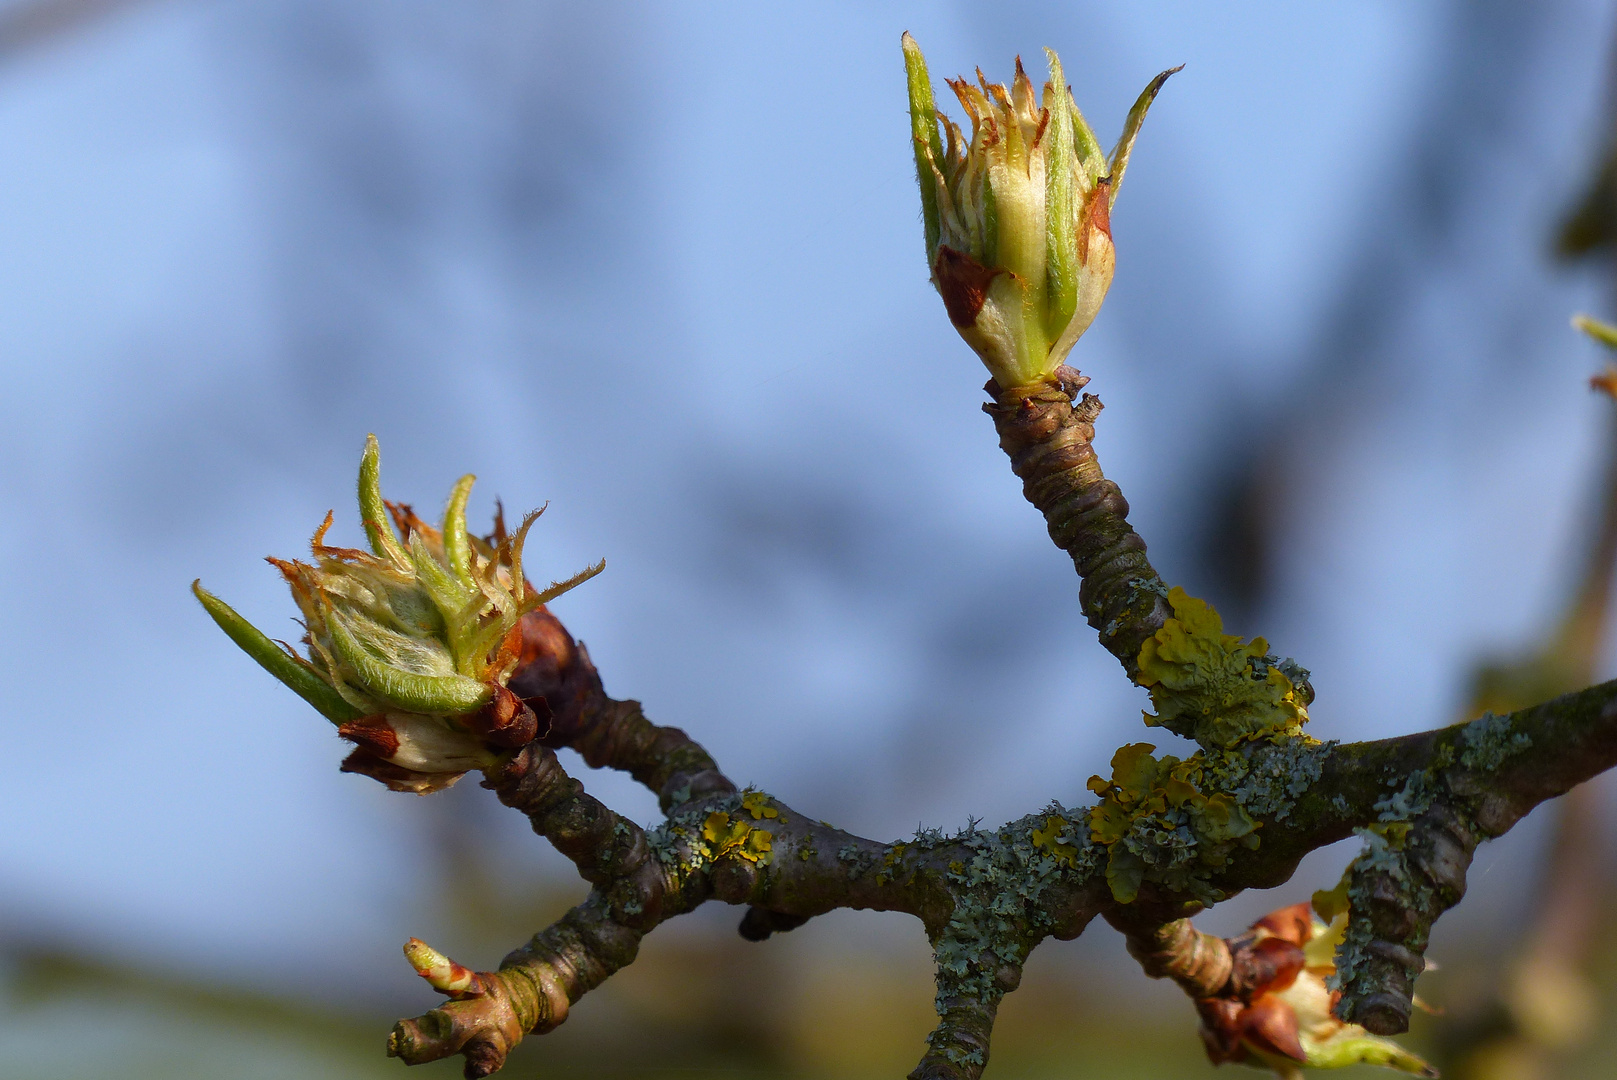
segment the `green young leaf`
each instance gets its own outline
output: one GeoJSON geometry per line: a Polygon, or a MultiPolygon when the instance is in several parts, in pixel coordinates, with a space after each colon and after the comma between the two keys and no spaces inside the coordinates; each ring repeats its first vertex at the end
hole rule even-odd
{"type": "Polygon", "coordinates": [[[1045,89],[1043,104],[1050,117],[1044,136],[1046,171],[1046,229],[1048,289],[1047,299],[1046,336],[1052,340],[1059,337],[1070,321],[1076,308],[1079,270],[1077,244],[1073,160],[1074,140],[1072,117],[1066,106],[1068,98],[1063,70],[1056,52],[1046,47],[1050,80],[1045,89]]]}
{"type": "Polygon", "coordinates": [[[469,587],[474,584],[471,572],[471,554],[465,516],[466,506],[476,476],[468,473],[457,482],[448,499],[442,529],[442,541],[448,568],[461,583],[469,587]]]}
{"type": "Polygon", "coordinates": [[[1182,69],[1181,65],[1161,73],[1152,80],[1138,98],[1128,114],[1122,134],[1112,153],[1109,166],[1111,182],[1110,203],[1114,206],[1133,146],[1148,110],[1158,92],[1169,77],[1182,69]]]}
{"type": "Polygon", "coordinates": [[[1092,183],[1106,176],[1108,165],[1098,139],[1077,105],[1068,87],[1066,98],[1073,124],[1075,147],[1085,172],[1092,183]]]}
{"type": "Polygon", "coordinates": [[[483,707],[493,695],[488,686],[472,678],[457,674],[431,675],[408,671],[379,657],[356,636],[341,613],[334,611],[327,615],[327,630],[333,647],[339,659],[354,671],[355,681],[366,694],[390,706],[412,712],[441,716],[468,715],[483,707]]]}
{"type": "Polygon", "coordinates": [[[221,600],[203,589],[197,579],[191,589],[205,609],[228,637],[262,667],[334,723],[341,724],[358,718],[362,713],[344,700],[330,684],[306,664],[294,658],[221,600]]]}
{"type": "Polygon", "coordinates": [[[921,196],[928,264],[932,264],[941,234],[939,211],[934,169],[941,166],[945,158],[939,133],[932,87],[924,56],[915,40],[906,31],[901,38],[905,61],[912,130],[913,147],[921,196]]]}
{"type": "Polygon", "coordinates": [[[1312,1045],[1305,1044],[1308,1065],[1315,1068],[1332,1069],[1362,1064],[1385,1067],[1425,1077],[1434,1077],[1438,1075],[1424,1060],[1391,1040],[1374,1036],[1356,1027],[1344,1027],[1335,1035],[1312,1045]]]}
{"type": "Polygon", "coordinates": [[[1611,325],[1586,315],[1579,314],[1572,318],[1572,325],[1577,329],[1582,331],[1599,343],[1611,348],[1617,348],[1617,328],[1611,325]]]}
{"type": "Polygon", "coordinates": [[[401,570],[407,570],[411,563],[392,525],[381,494],[379,478],[379,444],[374,434],[369,434],[367,439],[358,477],[358,495],[364,529],[373,552],[379,557],[387,559],[401,570]]]}

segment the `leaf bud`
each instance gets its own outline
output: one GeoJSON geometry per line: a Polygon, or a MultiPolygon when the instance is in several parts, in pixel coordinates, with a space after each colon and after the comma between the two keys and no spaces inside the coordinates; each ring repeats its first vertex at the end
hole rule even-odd
{"type": "Polygon", "coordinates": [[[327,545],[331,513],[313,535],[311,562],[269,558],[286,579],[303,619],[305,655],[272,640],[195,582],[192,590],[221,628],[256,661],[338,726],[338,734],[356,746],[342,769],[374,777],[395,790],[424,793],[446,787],[466,771],[495,766],[542,733],[534,710],[506,686],[522,655],[522,617],[604,569],[604,561],[542,591],[529,584],[523,572],[524,542],[540,511],[529,514],[509,536],[500,517],[493,536],[481,539],[468,533],[464,513],[474,478],[466,475],[453,487],[440,528],[423,523],[409,506],[384,502],[380,492],[378,444],[370,435],[359,471],[358,502],[369,551],[327,545]]]}
{"type": "Polygon", "coordinates": [[[1097,314],[1112,280],[1115,257],[1109,218],[1136,138],[1150,104],[1174,68],[1155,77],[1130,110],[1121,137],[1108,158],[1073,99],[1055,51],[1046,49],[1050,77],[1038,94],[1018,57],[1013,85],[989,84],[978,69],[976,86],[960,78],[948,82],[970,124],[970,136],[936,107],[925,57],[907,32],[903,37],[914,153],[920,190],[929,270],[952,324],[983,361],[1001,388],[1007,391],[1049,381],[1097,314]]]}

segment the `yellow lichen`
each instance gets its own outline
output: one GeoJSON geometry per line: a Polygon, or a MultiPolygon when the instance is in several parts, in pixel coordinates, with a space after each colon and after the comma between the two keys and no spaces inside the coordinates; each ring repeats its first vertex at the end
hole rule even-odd
{"type": "Polygon", "coordinates": [[[1061,839],[1071,835],[1071,824],[1064,818],[1054,815],[1046,816],[1044,829],[1033,828],[1030,838],[1033,846],[1069,868],[1076,868],[1079,851],[1078,847],[1061,839]]]}
{"type": "Polygon", "coordinates": [[[1164,726],[1211,748],[1229,748],[1250,740],[1298,735],[1307,718],[1305,704],[1290,678],[1267,660],[1268,644],[1261,636],[1245,643],[1237,636],[1224,634],[1221,617],[1213,607],[1175,587],[1167,595],[1174,616],[1141,646],[1136,683],[1149,689],[1156,714],[1145,714],[1146,724],[1164,726]]]}
{"type": "Polygon", "coordinates": [[[751,816],[755,820],[778,818],[778,811],[771,803],[770,797],[761,791],[749,791],[741,800],[742,806],[751,816]]]}
{"type": "Polygon", "coordinates": [[[1349,889],[1351,885],[1351,872],[1344,872],[1336,886],[1330,890],[1319,890],[1312,894],[1311,902],[1314,909],[1326,922],[1333,923],[1341,916],[1345,916],[1349,909],[1349,889]]]}
{"type": "Polygon", "coordinates": [[[1369,832],[1381,837],[1387,841],[1388,848],[1394,851],[1400,851],[1404,849],[1409,834],[1413,827],[1411,822],[1386,821],[1369,823],[1364,829],[1369,832]]]}
{"type": "Polygon", "coordinates": [[[1183,761],[1171,755],[1155,758],[1153,745],[1140,743],[1121,747],[1112,758],[1113,778],[1092,777],[1087,786],[1103,799],[1090,813],[1091,840],[1108,848],[1107,880],[1117,901],[1131,903],[1144,879],[1161,880],[1172,888],[1192,887],[1192,878],[1224,865],[1235,844],[1255,849],[1259,825],[1233,797],[1222,793],[1206,794],[1205,760],[1199,754],[1183,761]],[[1127,841],[1132,834],[1154,832],[1168,836],[1187,826],[1195,845],[1177,865],[1154,867],[1127,841]]]}
{"type": "Polygon", "coordinates": [[[896,878],[894,871],[895,867],[901,868],[902,859],[910,845],[901,842],[893,845],[885,852],[881,864],[882,869],[877,872],[875,879],[876,885],[881,885],[896,878]]]}
{"type": "Polygon", "coordinates": [[[726,858],[738,858],[755,863],[767,862],[772,849],[772,834],[764,830],[755,828],[742,820],[732,820],[728,814],[721,811],[714,811],[703,821],[702,838],[709,847],[712,860],[716,862],[726,858]]]}

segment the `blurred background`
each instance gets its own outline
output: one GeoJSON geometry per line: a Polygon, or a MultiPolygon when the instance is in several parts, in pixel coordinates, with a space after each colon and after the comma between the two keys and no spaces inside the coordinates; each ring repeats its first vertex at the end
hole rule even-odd
{"type": "MultiPolygon", "coordinates": [[[[1152,74],[1185,63],[1153,107],[1113,220],[1119,272],[1105,311],[1072,356],[1107,404],[1097,444],[1162,572],[1315,671],[1317,738],[1383,738],[1617,673],[1605,636],[1614,405],[1586,385],[1605,358],[1566,324],[1574,310],[1617,316],[1611,0],[1295,4],[829,4],[816,7],[396,0],[6,0],[0,10],[0,592],[6,759],[0,797],[0,1076],[396,1077],[380,1049],[391,1021],[435,1002],[398,953],[411,934],[486,968],[585,894],[571,868],[473,783],[421,800],[335,770],[343,752],[331,728],[229,645],[186,591],[195,576],[263,627],[293,636],[292,605],[262,554],[298,555],[328,507],[353,542],[352,479],[366,432],[379,434],[389,496],[433,508],[464,470],[480,474],[473,513],[550,504],[531,545],[535,577],[561,577],[604,555],[608,572],[555,605],[618,695],[693,733],[733,778],[869,837],[1006,819],[1081,793],[1118,744],[1139,739],[1143,704],[1081,620],[1070,562],[1050,545],[977,408],[983,375],[927,283],[897,40],[914,32],[939,78],[1057,49],[1103,143],[1152,74]]],[[[913,919],[843,911],[756,946],[735,935],[739,912],[711,906],[650,936],[638,961],[511,1061],[511,1076],[896,1077],[912,1068],[932,1019],[928,946],[913,919]]],[[[1448,1011],[1413,1037],[1459,1077],[1609,1076],[1617,1050],[1617,923],[1610,919],[1611,800],[1598,789],[1480,851],[1470,898],[1440,924],[1424,995],[1448,1011]]],[[[1043,945],[1000,1015],[992,1077],[1207,1077],[1190,1006],[1175,988],[1146,981],[1100,924],[1075,943],[1043,945]]],[[[1314,854],[1287,888],[1238,898],[1200,920],[1222,934],[1336,881],[1352,844],[1314,854]]],[[[587,774],[593,793],[647,823],[655,802],[621,776],[587,774]]]]}

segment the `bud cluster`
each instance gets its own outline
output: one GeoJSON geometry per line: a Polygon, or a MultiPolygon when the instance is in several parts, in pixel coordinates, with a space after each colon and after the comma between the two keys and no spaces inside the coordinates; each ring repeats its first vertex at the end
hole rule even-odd
{"type": "Polygon", "coordinates": [[[1302,1067],[1335,1068],[1359,1064],[1377,1065],[1427,1077],[1438,1075],[1426,1062],[1395,1043],[1335,1017],[1332,1011],[1341,992],[1329,988],[1326,981],[1335,971],[1333,955],[1346,927],[1346,911],[1326,907],[1333,921],[1320,919],[1306,902],[1275,911],[1254,923],[1247,933],[1228,942],[1234,966],[1228,994],[1197,1001],[1202,1024],[1200,1032],[1210,1060],[1216,1064],[1238,1062],[1271,1069],[1284,1080],[1302,1080],[1302,1067]]]}
{"type": "Polygon", "coordinates": [[[541,592],[526,581],[522,565],[524,541],[540,510],[527,515],[514,533],[507,534],[501,515],[491,536],[482,539],[467,533],[465,511],[474,476],[463,476],[451,493],[440,528],[425,524],[409,506],[384,502],[380,493],[378,445],[371,435],[361,464],[358,487],[362,522],[371,551],[331,546],[324,541],[333,521],[330,512],[312,538],[312,562],[268,558],[286,579],[301,613],[307,656],[271,640],[198,584],[192,588],[215,620],[246,652],[338,726],[339,734],[357,746],[343,768],[375,777],[393,789],[425,793],[447,787],[468,770],[489,767],[541,734],[537,714],[506,686],[521,655],[523,616],[600,572],[603,562],[541,592]]]}

